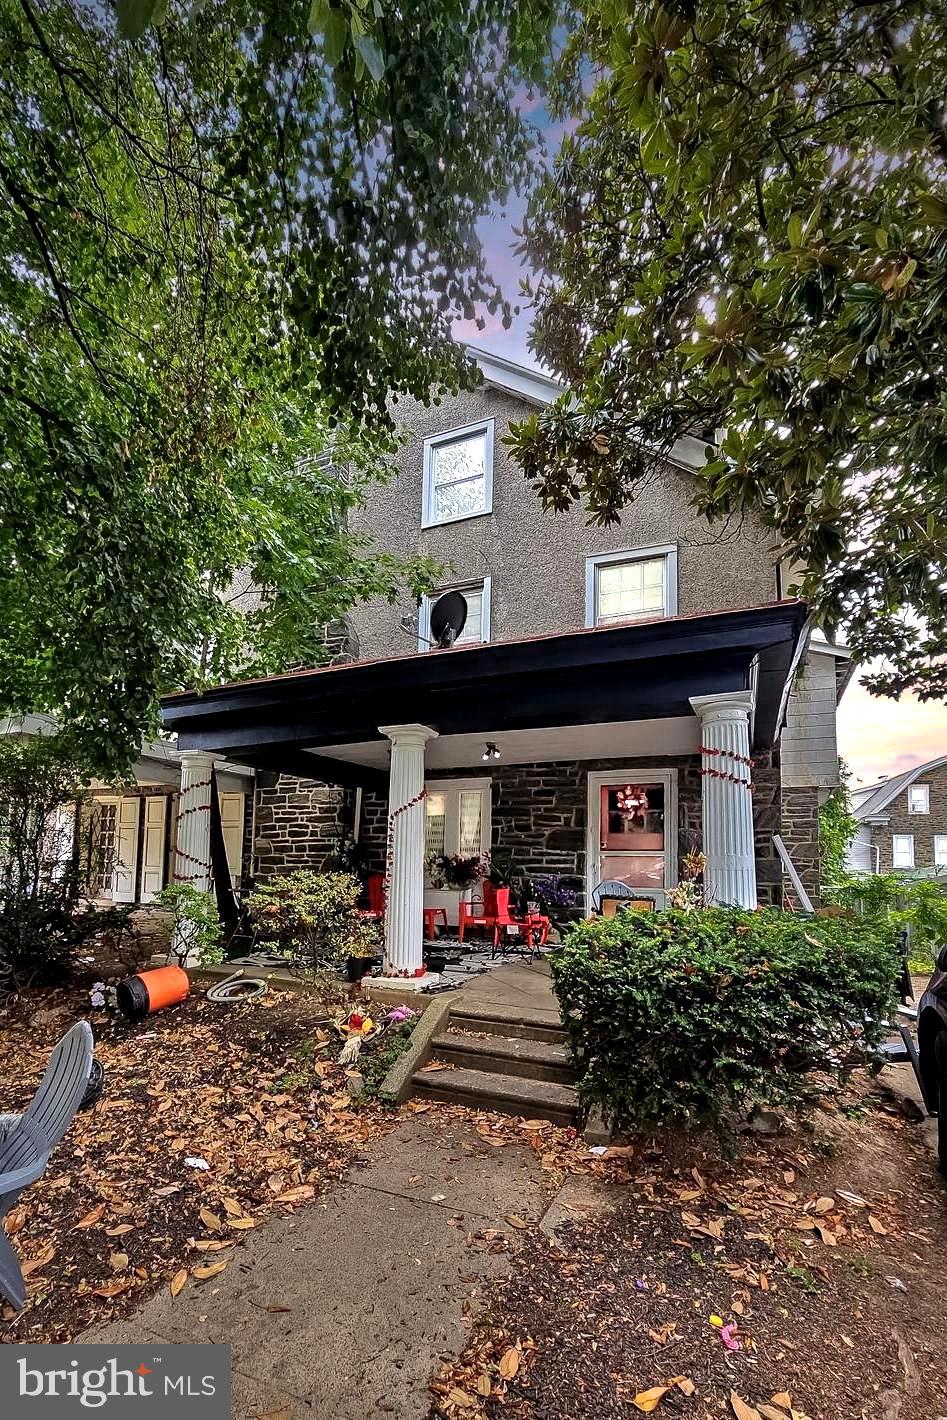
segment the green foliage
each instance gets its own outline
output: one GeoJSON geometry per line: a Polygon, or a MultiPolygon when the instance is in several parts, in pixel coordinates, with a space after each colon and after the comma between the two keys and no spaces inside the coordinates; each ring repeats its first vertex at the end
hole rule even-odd
{"type": "Polygon", "coordinates": [[[361,893],[361,883],[353,874],[342,872],[319,873],[301,870],[269,881],[258,886],[248,901],[259,936],[287,957],[303,957],[312,968],[330,958],[344,960],[349,957],[365,958],[375,956],[382,949],[378,923],[359,912],[357,904],[361,893]]]}
{"type": "Polygon", "coordinates": [[[0,737],[0,992],[56,981],[68,973],[80,948],[106,931],[117,935],[127,930],[131,909],[123,907],[96,909],[85,901],[83,875],[75,845],[75,814],[86,793],[82,779],[61,740],[51,737],[22,738],[0,737]]]}
{"type": "Polygon", "coordinates": [[[227,4],[125,0],[115,8],[72,0],[0,0],[0,621],[0,711],[47,710],[59,716],[79,760],[108,778],[127,769],[165,691],[314,660],[321,627],[361,599],[428,587],[434,566],[423,558],[406,564],[348,533],[345,520],[369,478],[383,477],[396,441],[391,402],[473,383],[476,369],[449,337],[455,319],[511,314],[483,261],[476,218],[529,177],[531,132],[515,101],[545,51],[551,8],[545,1],[410,0],[395,12],[382,4],[310,5],[309,0],[228,0],[227,4]],[[238,595],[248,582],[255,592],[248,617],[238,595]]]}
{"type": "Polygon", "coordinates": [[[221,923],[213,896],[187,883],[173,882],[166,885],[154,900],[154,904],[171,915],[171,948],[181,964],[196,964],[203,967],[221,963],[225,958],[221,942],[221,923]]]}
{"type": "Polygon", "coordinates": [[[761,1103],[791,1104],[803,1097],[807,1072],[841,1069],[855,1049],[868,1055],[883,1037],[900,961],[894,931],[881,920],[807,919],[770,909],[753,913],[717,908],[694,912],[620,913],[613,919],[596,918],[577,925],[551,961],[554,986],[574,1054],[583,1072],[579,1087],[585,1105],[598,1104],[616,1127],[638,1127],[673,1121],[721,1126],[732,1107],[761,1103]]]}
{"type": "Polygon", "coordinates": [[[885,922],[898,931],[907,930],[909,934],[909,964],[914,971],[932,970],[934,958],[941,947],[947,944],[947,882],[942,878],[926,878],[909,874],[889,873],[844,876],[837,882],[826,886],[823,895],[827,901],[831,901],[867,918],[885,922]]]}
{"type": "Polygon", "coordinates": [[[947,555],[947,411],[944,331],[947,327],[947,138],[943,106],[947,24],[940,0],[863,4],[856,0],[760,0],[759,4],[584,1],[557,74],[560,112],[580,120],[528,210],[523,249],[537,273],[532,349],[574,392],[520,426],[512,445],[547,507],[564,508],[584,496],[593,522],[614,523],[682,435],[705,440],[726,429],[720,448],[708,447],[696,487],[697,505],[712,517],[756,513],[776,534],[787,564],[802,568],[798,586],[828,627],[842,623],[861,660],[880,658],[865,682],[876,692],[937,697],[947,692],[947,602],[942,593],[947,555]]]}
{"type": "Polygon", "coordinates": [[[852,813],[849,790],[851,771],[845,762],[839,759],[839,783],[819,808],[819,843],[822,886],[839,882],[845,877],[847,852],[860,823],[852,813]]]}
{"type": "Polygon", "coordinates": [[[401,1022],[391,1024],[379,1041],[371,1041],[358,1058],[357,1067],[363,1078],[364,1084],[359,1099],[365,1101],[379,1098],[386,1103],[391,1103],[380,1091],[390,1069],[409,1047],[413,1032],[421,1017],[420,1013],[401,1022]]]}

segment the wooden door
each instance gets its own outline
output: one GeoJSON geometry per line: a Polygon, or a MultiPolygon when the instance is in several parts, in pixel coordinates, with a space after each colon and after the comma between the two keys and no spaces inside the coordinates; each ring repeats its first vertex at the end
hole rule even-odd
{"type": "Polygon", "coordinates": [[[166,816],[167,812],[167,797],[162,794],[144,798],[144,826],[143,824],[140,900],[144,903],[153,901],[164,885],[166,816]]]}

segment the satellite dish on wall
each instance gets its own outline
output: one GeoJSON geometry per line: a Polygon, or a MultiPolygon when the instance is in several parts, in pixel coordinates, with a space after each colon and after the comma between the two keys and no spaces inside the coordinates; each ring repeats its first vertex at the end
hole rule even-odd
{"type": "Polygon", "coordinates": [[[439,648],[447,648],[453,645],[465,626],[468,610],[467,601],[461,593],[456,591],[449,591],[438,598],[431,609],[430,616],[430,634],[432,643],[439,648]]]}

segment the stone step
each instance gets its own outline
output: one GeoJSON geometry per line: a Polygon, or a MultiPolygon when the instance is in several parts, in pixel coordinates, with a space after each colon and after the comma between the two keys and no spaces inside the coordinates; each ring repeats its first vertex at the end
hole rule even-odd
{"type": "Polygon", "coordinates": [[[434,1057],[455,1067],[567,1084],[574,1084],[575,1074],[568,1049],[563,1045],[520,1037],[509,1037],[492,1034],[477,1034],[451,1029],[436,1036],[432,1043],[434,1057]]]}
{"type": "Polygon", "coordinates": [[[564,1044],[566,1037],[559,1015],[554,1011],[536,1011],[526,1012],[497,1007],[466,1006],[459,1002],[457,1006],[451,1009],[450,1020],[451,1027],[467,1032],[543,1041],[555,1044],[564,1044]]]}
{"type": "Polygon", "coordinates": [[[474,1109],[500,1112],[527,1118],[543,1118],[560,1125],[574,1125],[577,1117],[577,1092],[572,1086],[543,1080],[537,1080],[473,1069],[454,1069],[434,1072],[419,1071],[413,1076],[414,1092],[418,1097],[465,1105],[474,1109]]]}

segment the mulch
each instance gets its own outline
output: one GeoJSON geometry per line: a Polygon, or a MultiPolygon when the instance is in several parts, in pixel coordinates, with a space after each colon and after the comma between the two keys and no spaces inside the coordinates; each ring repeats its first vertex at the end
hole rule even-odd
{"type": "Polygon", "coordinates": [[[54,1154],[42,1179],[26,1191],[6,1218],[6,1229],[24,1265],[30,1295],[22,1312],[0,1308],[0,1342],[66,1342],[93,1326],[129,1314],[155,1289],[207,1286],[238,1256],[242,1239],[273,1214],[286,1214],[308,1203],[344,1171],[356,1150],[390,1124],[381,1110],[354,1106],[344,1070],[333,1060],[341,1042],[326,1021],[343,1003],[274,990],[260,1000],[231,1007],[209,1004],[202,993],[137,1025],[90,1008],[87,992],[27,992],[0,1009],[0,1110],[20,1111],[32,1096],[56,1039],[82,1014],[89,1018],[95,1034],[95,1054],[106,1070],[103,1096],[92,1111],[80,1114],[54,1154]]]}
{"type": "Polygon", "coordinates": [[[500,1287],[463,1353],[433,1377],[431,1417],[517,1417],[521,1420],[606,1420],[643,1414],[711,1420],[937,1420],[947,1416],[947,1318],[942,1281],[947,1248],[947,1192],[915,1127],[868,1082],[817,1111],[809,1126],[775,1138],[741,1140],[738,1156],[727,1160],[713,1143],[680,1134],[639,1141],[597,1157],[569,1131],[477,1115],[481,1136],[501,1147],[503,1138],[531,1144],[546,1169],[559,1177],[583,1174],[594,1187],[578,1191],[585,1203],[550,1236],[534,1225],[525,1236],[514,1273],[500,1287]]]}

